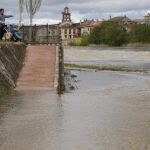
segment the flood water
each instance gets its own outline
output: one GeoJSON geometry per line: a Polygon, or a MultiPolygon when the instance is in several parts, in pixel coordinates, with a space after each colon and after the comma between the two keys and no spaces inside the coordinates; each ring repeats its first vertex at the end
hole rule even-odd
{"type": "Polygon", "coordinates": [[[65,62],[67,63],[84,64],[88,65],[107,66],[115,66],[128,67],[137,69],[150,70],[150,48],[102,48],[94,47],[96,48],[84,47],[78,48],[75,47],[65,48],[65,62]]]}
{"type": "Polygon", "coordinates": [[[55,90],[35,88],[18,89],[9,96],[0,99],[0,150],[150,150],[150,73],[133,73],[105,71],[98,72],[92,71],[71,71],[71,73],[77,76],[75,79],[75,85],[76,89],[61,96],[58,96],[55,90]]]}

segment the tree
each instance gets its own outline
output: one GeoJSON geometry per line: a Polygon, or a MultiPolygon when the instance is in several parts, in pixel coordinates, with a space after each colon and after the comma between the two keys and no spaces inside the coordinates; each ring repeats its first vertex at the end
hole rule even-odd
{"type": "Polygon", "coordinates": [[[19,24],[21,27],[22,19],[23,7],[25,0],[19,0],[19,24]]]}
{"type": "Polygon", "coordinates": [[[43,0],[26,0],[26,9],[29,15],[30,19],[30,24],[29,39],[30,44],[32,41],[32,24],[33,18],[36,13],[40,8],[42,1],[43,0]]]}
{"type": "Polygon", "coordinates": [[[146,43],[150,43],[150,26],[145,24],[137,24],[137,26],[136,24],[132,30],[131,29],[130,36],[131,42],[135,42],[146,43]]]}
{"type": "Polygon", "coordinates": [[[89,39],[90,37],[90,43],[95,44],[104,44],[112,46],[120,46],[125,43],[127,42],[128,38],[128,34],[124,31],[122,26],[118,23],[120,22],[112,21],[106,21],[104,22],[100,25],[97,27],[93,29],[92,34],[91,32],[89,39]]]}
{"type": "Polygon", "coordinates": [[[26,0],[26,8],[30,18],[30,24],[32,27],[32,22],[33,18],[36,13],[40,8],[42,1],[43,0],[26,0]]]}

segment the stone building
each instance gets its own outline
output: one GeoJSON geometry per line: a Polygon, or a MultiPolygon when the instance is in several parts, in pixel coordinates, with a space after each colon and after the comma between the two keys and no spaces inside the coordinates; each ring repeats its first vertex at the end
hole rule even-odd
{"type": "Polygon", "coordinates": [[[148,13],[148,14],[144,16],[144,23],[148,24],[149,26],[150,24],[150,13],[148,13]]]}
{"type": "Polygon", "coordinates": [[[69,8],[67,7],[65,7],[63,12],[62,13],[62,20],[60,25],[61,29],[61,37],[65,45],[72,41],[73,40],[79,37],[80,36],[79,27],[78,29],[79,23],[73,23],[71,19],[71,13],[69,12],[69,8]]]}
{"type": "Polygon", "coordinates": [[[88,20],[86,19],[82,22],[80,22],[81,31],[81,35],[87,35],[91,33],[93,29],[102,23],[102,21],[91,19],[93,20],[88,20]]]}
{"type": "Polygon", "coordinates": [[[120,16],[112,18],[110,16],[110,20],[114,21],[118,21],[122,27],[125,31],[129,32],[136,23],[130,19],[126,16],[120,16]]]}
{"type": "Polygon", "coordinates": [[[65,7],[63,12],[62,13],[62,19],[60,27],[61,27],[61,34],[62,40],[64,44],[64,45],[68,45],[69,43],[77,38],[82,37],[80,36],[90,34],[93,29],[94,28],[100,24],[101,22],[102,21],[96,20],[96,21],[92,19],[93,20],[89,20],[85,19],[84,21],[81,21],[77,23],[73,23],[71,19],[71,13],[69,12],[69,8],[67,7],[65,7]]]}
{"type": "MultiPolygon", "coordinates": [[[[86,19],[77,23],[73,23],[71,19],[71,14],[68,7],[65,7],[63,12],[62,13],[62,19],[60,24],[48,25],[36,25],[32,26],[32,33],[33,31],[32,38],[33,42],[40,43],[53,43],[57,41],[58,39],[58,28],[60,28],[61,32],[61,37],[64,45],[68,45],[69,43],[82,36],[83,35],[85,35],[90,34],[93,29],[94,28],[102,22],[98,20],[88,20],[86,19]]],[[[30,26],[23,26],[22,28],[23,40],[28,43],[29,39],[30,26]]]]}
{"type": "Polygon", "coordinates": [[[150,13],[148,13],[148,14],[143,17],[145,18],[139,19],[133,20],[138,24],[145,24],[150,25],[150,13]]]}

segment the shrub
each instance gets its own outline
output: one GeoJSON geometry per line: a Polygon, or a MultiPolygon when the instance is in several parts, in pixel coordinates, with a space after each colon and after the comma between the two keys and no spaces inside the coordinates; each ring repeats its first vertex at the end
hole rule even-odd
{"type": "Polygon", "coordinates": [[[76,39],[76,40],[69,43],[70,46],[87,46],[88,44],[88,36],[83,36],[81,37],[76,39]]]}
{"type": "Polygon", "coordinates": [[[122,46],[120,45],[124,44],[128,42],[128,35],[123,29],[123,28],[118,22],[114,21],[106,21],[104,22],[100,25],[93,29],[92,33],[90,34],[89,41],[92,44],[104,44],[112,46],[122,46]]]}
{"type": "Polygon", "coordinates": [[[131,29],[130,36],[130,41],[133,42],[134,42],[149,43],[150,41],[150,26],[145,24],[137,24],[137,26],[136,24],[132,30],[131,29]]]}

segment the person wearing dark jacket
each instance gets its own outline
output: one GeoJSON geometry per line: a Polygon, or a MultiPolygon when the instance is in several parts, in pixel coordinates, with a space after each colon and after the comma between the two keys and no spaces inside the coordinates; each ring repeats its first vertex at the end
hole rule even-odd
{"type": "Polygon", "coordinates": [[[2,7],[0,10],[0,39],[1,41],[3,37],[5,32],[4,30],[5,22],[5,18],[9,18],[14,16],[8,15],[4,15],[4,10],[2,7]]]}

